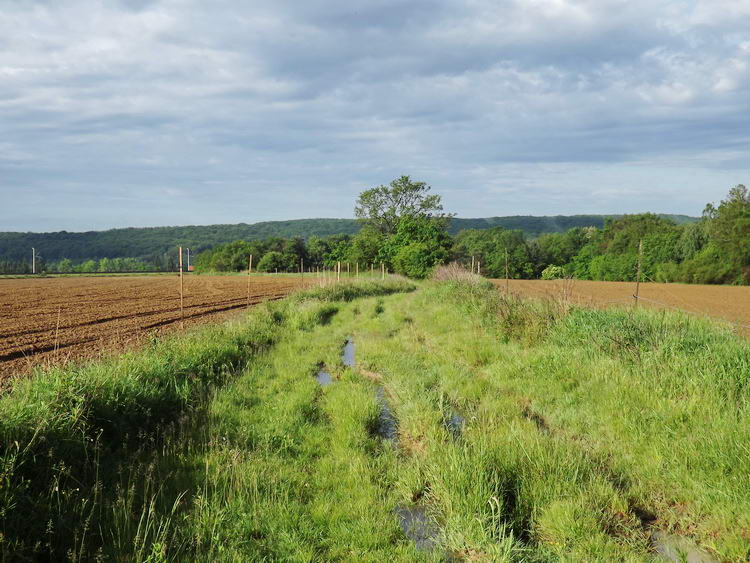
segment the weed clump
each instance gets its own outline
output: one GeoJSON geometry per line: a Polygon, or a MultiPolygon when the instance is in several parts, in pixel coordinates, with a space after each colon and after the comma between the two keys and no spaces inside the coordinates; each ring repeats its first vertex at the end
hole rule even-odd
{"type": "Polygon", "coordinates": [[[436,268],[433,280],[438,281],[438,290],[448,294],[439,298],[458,302],[463,306],[467,314],[489,329],[498,331],[504,340],[516,340],[532,343],[541,341],[565,311],[558,303],[525,300],[515,296],[500,293],[491,282],[480,276],[471,273],[457,264],[436,268]]]}
{"type": "Polygon", "coordinates": [[[382,281],[365,281],[335,284],[297,294],[297,300],[316,299],[323,301],[341,301],[348,302],[358,298],[377,296],[384,296],[399,293],[406,293],[416,290],[416,285],[404,279],[390,279],[382,281]]]}
{"type": "Polygon", "coordinates": [[[440,282],[452,282],[464,284],[469,284],[487,287],[491,286],[490,282],[481,276],[471,272],[456,262],[445,265],[440,265],[435,268],[431,277],[432,280],[440,282]]]}

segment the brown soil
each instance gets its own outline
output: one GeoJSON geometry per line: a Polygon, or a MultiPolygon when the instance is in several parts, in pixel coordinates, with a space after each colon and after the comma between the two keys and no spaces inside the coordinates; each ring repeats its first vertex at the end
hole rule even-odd
{"type": "MultiPolygon", "coordinates": [[[[716,318],[740,325],[737,329],[745,334],[750,334],[750,287],[709,285],[697,285],[654,283],[641,283],[639,294],[641,298],[639,305],[662,309],[679,309],[694,315],[716,318]]],[[[563,299],[567,296],[571,304],[597,307],[608,306],[633,306],[636,284],[632,282],[611,282],[568,280],[545,281],[541,280],[510,280],[509,286],[511,293],[529,297],[556,299],[563,299]]],[[[502,292],[506,287],[506,280],[492,280],[502,292]]]]}
{"type": "MultiPolygon", "coordinates": [[[[161,276],[93,277],[20,279],[0,279],[0,377],[28,370],[33,367],[106,355],[142,341],[149,336],[180,330],[182,326],[180,311],[179,279],[177,275],[161,276]]],[[[243,276],[204,276],[186,275],[184,281],[184,326],[216,321],[246,307],[248,278],[243,276]]],[[[251,276],[250,281],[250,305],[282,297],[308,283],[295,277],[251,276]]]]}

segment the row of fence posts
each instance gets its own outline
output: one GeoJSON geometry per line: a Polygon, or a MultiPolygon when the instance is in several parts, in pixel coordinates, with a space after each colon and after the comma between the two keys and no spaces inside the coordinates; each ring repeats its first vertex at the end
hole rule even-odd
{"type": "MultiPolygon", "coordinates": [[[[180,318],[181,328],[184,328],[184,286],[183,263],[183,247],[179,246],[179,253],[180,306],[180,318]]],[[[636,282],[635,292],[633,296],[634,300],[634,307],[638,307],[642,268],[643,240],[639,240],[636,282]]],[[[248,275],[246,305],[249,309],[250,304],[251,290],[251,278],[253,263],[253,254],[249,255],[247,275],[248,275]]],[[[509,257],[508,250],[505,248],[505,270],[506,292],[509,293],[509,257]]],[[[471,272],[481,276],[481,262],[472,255],[471,262],[471,272]]],[[[337,282],[341,280],[341,272],[342,262],[337,260],[336,269],[336,278],[337,282]]],[[[381,279],[384,279],[387,272],[384,262],[381,262],[381,279]]],[[[300,276],[304,278],[304,259],[300,258],[300,276]]],[[[320,283],[323,284],[322,280],[320,267],[316,267],[316,276],[321,279],[320,283]]],[[[355,275],[358,280],[359,277],[359,262],[357,262],[355,268],[355,275]]],[[[347,276],[351,278],[350,263],[346,262],[347,276]]],[[[371,263],[370,274],[374,277],[374,263],[371,263]]],[[[327,270],[323,268],[323,278],[327,279],[327,270]]]]}
{"type": "MultiPolygon", "coordinates": [[[[179,246],[179,277],[180,299],[180,318],[181,328],[184,328],[184,281],[183,258],[183,247],[179,246]]],[[[251,277],[253,266],[253,255],[251,254],[248,259],[247,278],[247,285],[246,306],[250,308],[251,288],[251,277]]],[[[320,267],[316,267],[315,271],[316,277],[320,279],[321,287],[323,284],[323,278],[328,279],[328,272],[325,268],[321,271],[320,267]]],[[[342,261],[338,261],[335,268],[337,282],[341,280],[342,261]]],[[[383,261],[381,263],[381,279],[385,279],[385,276],[388,271],[383,261]]],[[[299,269],[300,277],[304,278],[304,259],[300,259],[300,264],[299,269]]],[[[355,263],[355,276],[358,280],[360,276],[359,262],[355,263]]],[[[347,261],[346,266],[347,276],[351,278],[351,264],[347,261]]],[[[375,264],[371,263],[370,274],[374,277],[375,269],[375,264]]],[[[308,272],[313,273],[312,267],[308,272]]]]}

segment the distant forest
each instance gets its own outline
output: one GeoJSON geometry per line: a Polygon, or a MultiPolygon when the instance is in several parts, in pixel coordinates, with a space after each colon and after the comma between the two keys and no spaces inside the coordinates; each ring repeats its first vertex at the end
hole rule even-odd
{"type": "MultiPolygon", "coordinates": [[[[176,246],[189,247],[194,254],[237,240],[256,241],[274,238],[290,239],[294,238],[327,237],[335,235],[355,235],[362,225],[355,219],[303,219],[247,224],[113,229],[105,231],[34,233],[0,232],[0,272],[24,272],[30,268],[31,248],[37,249],[39,267],[66,259],[65,268],[86,265],[83,271],[98,271],[101,267],[91,265],[91,260],[132,258],[139,260],[137,270],[152,269],[160,270],[175,269],[176,246]]],[[[448,227],[449,234],[455,235],[464,230],[480,230],[498,227],[510,230],[521,230],[526,237],[533,239],[547,233],[561,233],[573,228],[595,227],[602,229],[607,218],[620,216],[590,215],[567,216],[514,216],[483,218],[451,218],[448,227]]],[[[661,215],[677,224],[696,221],[698,219],[682,215],[661,215]]],[[[113,264],[126,268],[136,263],[121,261],[113,264]]],[[[106,268],[113,265],[105,261],[106,268]]]]}
{"type": "MultiPolygon", "coordinates": [[[[414,278],[426,278],[437,263],[458,262],[468,266],[475,264],[480,273],[491,278],[502,278],[545,279],[571,278],[610,281],[635,281],[639,271],[643,281],[750,285],[750,191],[741,184],[730,190],[726,198],[717,206],[708,204],[699,220],[678,224],[674,219],[651,214],[626,215],[607,219],[602,226],[575,226],[563,232],[550,232],[531,239],[524,231],[496,226],[483,229],[464,229],[453,236],[449,234],[438,198],[427,206],[435,213],[414,210],[401,214],[382,210],[384,204],[409,198],[383,197],[370,206],[377,210],[370,214],[369,224],[355,235],[246,241],[240,240],[215,247],[200,254],[195,261],[196,272],[242,271],[246,268],[251,254],[258,271],[298,272],[301,265],[332,268],[340,262],[350,267],[378,268],[382,263],[388,270],[414,278]]],[[[422,198],[427,202],[426,188],[404,177],[395,183],[394,189],[422,190],[422,198]]],[[[381,187],[359,196],[382,196],[389,188],[381,187]]]]}

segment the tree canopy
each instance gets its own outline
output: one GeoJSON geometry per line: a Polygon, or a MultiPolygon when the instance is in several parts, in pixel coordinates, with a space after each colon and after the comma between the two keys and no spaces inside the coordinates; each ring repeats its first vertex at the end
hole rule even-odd
{"type": "Polygon", "coordinates": [[[430,194],[431,187],[424,182],[411,180],[410,176],[402,176],[392,181],[388,186],[381,185],[364,191],[358,197],[355,207],[355,216],[385,235],[390,235],[396,232],[401,217],[445,218],[440,196],[436,194],[430,194]]]}

